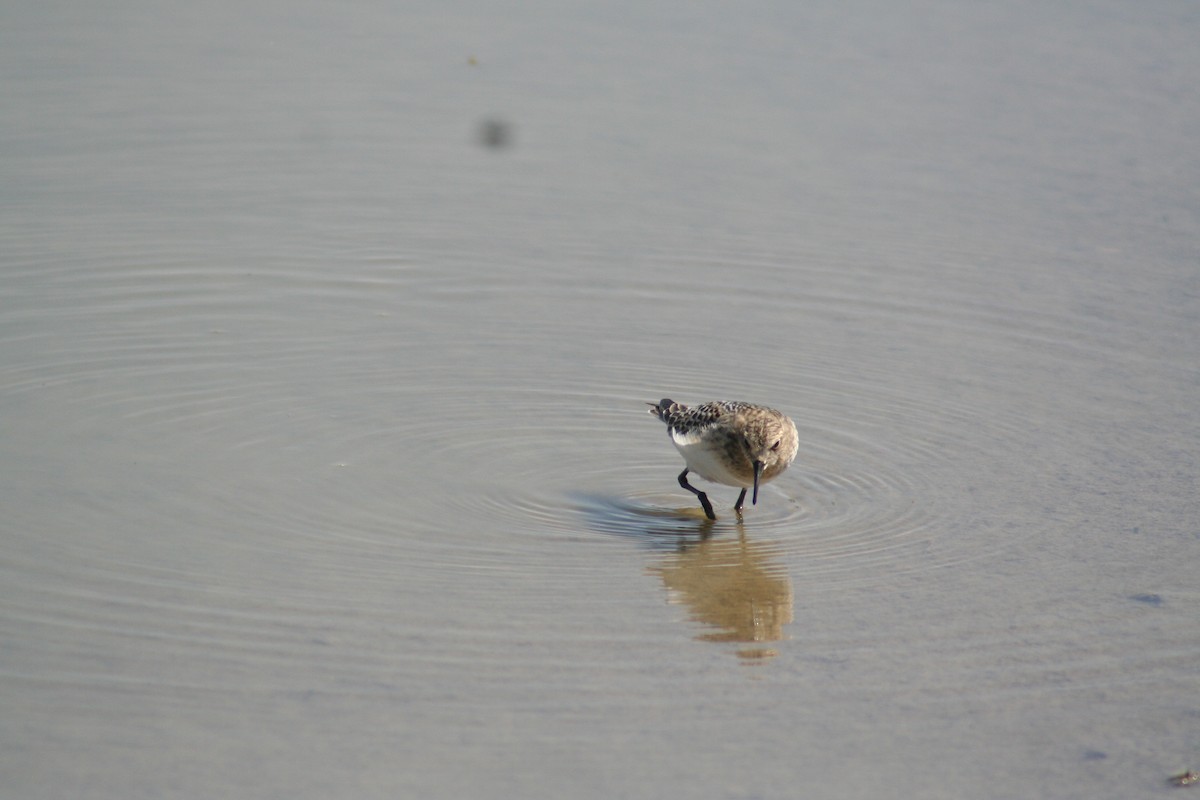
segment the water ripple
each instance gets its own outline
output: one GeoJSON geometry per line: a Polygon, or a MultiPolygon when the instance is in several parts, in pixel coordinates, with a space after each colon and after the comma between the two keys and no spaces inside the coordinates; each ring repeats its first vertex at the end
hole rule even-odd
{"type": "MultiPolygon", "coordinates": [[[[784,637],[794,598],[837,588],[854,591],[935,576],[1032,540],[1040,531],[1004,518],[1015,485],[1034,488],[1058,467],[1055,445],[1074,436],[1070,426],[1043,429],[1020,402],[988,403],[1006,391],[1016,368],[1039,370],[1129,361],[1119,337],[1082,338],[1071,309],[1043,307],[1020,313],[973,297],[957,277],[925,295],[894,281],[889,292],[866,291],[861,272],[816,267],[790,270],[772,253],[748,257],[744,267],[760,280],[792,276],[770,296],[735,285],[701,253],[650,256],[698,272],[686,294],[655,270],[633,271],[622,281],[585,281],[550,271],[534,282],[466,263],[452,275],[386,253],[349,254],[349,270],[338,272],[319,259],[218,269],[164,256],[94,274],[83,261],[15,271],[15,296],[41,305],[9,304],[0,315],[0,340],[14,357],[0,370],[10,409],[39,407],[61,422],[36,442],[16,429],[11,442],[30,459],[14,486],[28,501],[12,513],[7,571],[26,599],[10,608],[9,624],[149,637],[185,655],[205,650],[280,663],[300,653],[369,681],[387,671],[386,659],[368,651],[334,657],[327,648],[346,627],[385,625],[403,636],[449,636],[433,611],[400,610],[407,595],[453,598],[457,626],[477,632],[468,609],[493,605],[513,582],[532,583],[521,597],[549,602],[589,589],[593,608],[623,601],[606,593],[613,560],[646,559],[670,598],[684,597],[711,640],[752,641],[762,626],[784,637]],[[736,490],[717,486],[710,494],[721,519],[711,523],[675,479],[683,464],[644,404],[665,395],[687,402],[722,399],[767,403],[791,415],[801,436],[798,460],[738,519],[730,509],[736,490]],[[714,339],[681,342],[675,333],[704,304],[762,322],[749,337],[723,319],[713,319],[714,339]],[[706,585],[768,603],[771,618],[720,616],[697,595],[706,585]],[[949,339],[983,366],[964,373],[924,368],[920,349],[949,339]],[[854,340],[861,328],[903,331],[883,349],[908,368],[897,372],[872,341],[854,340]],[[797,348],[795,340],[806,326],[847,332],[844,342],[797,348]],[[740,568],[711,583],[702,574],[731,555],[740,568]],[[46,492],[45,477],[56,476],[70,496],[46,492]],[[88,536],[94,520],[121,535],[88,536]]],[[[849,637],[829,644],[852,654],[858,645],[849,637]]]]}

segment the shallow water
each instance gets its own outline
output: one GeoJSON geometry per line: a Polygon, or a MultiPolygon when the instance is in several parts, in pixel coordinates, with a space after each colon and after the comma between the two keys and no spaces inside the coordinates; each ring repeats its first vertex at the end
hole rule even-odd
{"type": "Polygon", "coordinates": [[[655,797],[1131,797],[1167,791],[1166,777],[1200,763],[1199,296],[1198,17],[1191,6],[925,4],[919,10],[831,5],[732,12],[717,6],[491,9],[348,4],[328,9],[210,4],[174,10],[117,2],[82,9],[46,3],[9,13],[0,29],[0,236],[0,497],[0,700],[4,793],[22,797],[394,796],[655,797]],[[662,398],[764,402],[793,416],[801,436],[800,457],[737,521],[732,488],[712,487],[716,524],[674,480],[683,465],[645,403],[662,398]]]}

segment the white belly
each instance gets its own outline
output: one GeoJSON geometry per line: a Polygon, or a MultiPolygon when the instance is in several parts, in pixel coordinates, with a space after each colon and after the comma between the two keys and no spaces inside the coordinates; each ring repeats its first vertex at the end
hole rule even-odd
{"type": "Polygon", "coordinates": [[[673,438],[673,442],[683,457],[689,471],[695,472],[704,479],[726,485],[747,488],[753,486],[753,475],[746,478],[740,477],[732,471],[726,459],[724,450],[697,438],[678,436],[673,438]]]}

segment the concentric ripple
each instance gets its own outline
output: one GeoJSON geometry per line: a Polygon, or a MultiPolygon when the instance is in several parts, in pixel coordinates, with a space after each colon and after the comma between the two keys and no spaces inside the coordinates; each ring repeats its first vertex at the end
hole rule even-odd
{"type": "MultiPolygon", "coordinates": [[[[209,647],[228,656],[286,660],[297,642],[266,634],[313,618],[331,632],[359,613],[415,636],[432,635],[433,613],[396,614],[400,595],[453,596],[460,616],[494,603],[509,581],[535,579],[529,604],[594,587],[593,610],[623,599],[604,596],[608,560],[645,559],[671,596],[686,596],[699,621],[720,618],[695,594],[710,581],[694,578],[672,554],[710,542],[736,543],[741,556],[765,547],[767,577],[758,587],[780,605],[770,624],[784,636],[792,585],[803,594],[941,574],[1039,537],[1039,526],[1011,520],[1011,500],[1062,479],[1064,445],[1076,436],[1069,420],[1038,408],[1013,377],[1023,370],[1045,373],[1123,358],[1114,338],[1053,344],[1073,337],[1071,315],[1042,310],[1020,321],[945,287],[931,297],[901,285],[883,301],[841,273],[797,270],[765,303],[755,291],[729,288],[719,273],[698,272],[684,304],[658,270],[594,284],[570,280],[547,268],[541,281],[465,266],[452,275],[369,253],[333,266],[312,255],[252,271],[171,260],[94,271],[82,262],[14,272],[17,294],[29,302],[47,293],[44,316],[14,304],[0,316],[10,357],[3,370],[11,419],[40,412],[61,421],[52,431],[10,432],[25,469],[10,482],[26,500],[10,514],[9,571],[32,599],[11,611],[20,624],[108,631],[114,638],[146,625],[188,652],[209,647]],[[683,463],[644,404],[664,395],[686,402],[722,399],[768,403],[795,419],[801,440],[797,460],[737,519],[730,487],[707,487],[720,519],[711,523],[675,481],[683,463]],[[680,340],[696,305],[723,308],[708,339],[680,340]],[[896,338],[837,339],[853,322],[901,332],[896,338]],[[734,323],[744,317],[760,321],[750,337],[734,323]],[[52,475],[66,495],[46,491],[52,475]]],[[[356,680],[386,669],[386,661],[366,651],[341,656],[356,680]]],[[[780,281],[782,265],[764,255],[745,267],[762,281],[780,281]]],[[[710,636],[746,642],[753,614],[710,636]]],[[[675,252],[658,266],[696,271],[703,266],[675,252]]],[[[692,556],[685,567],[701,571],[722,559],[692,556]]]]}

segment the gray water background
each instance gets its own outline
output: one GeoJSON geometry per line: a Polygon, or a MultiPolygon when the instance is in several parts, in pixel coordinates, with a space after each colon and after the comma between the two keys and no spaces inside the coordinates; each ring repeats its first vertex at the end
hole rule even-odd
{"type": "Polygon", "coordinates": [[[1200,8],[1191,3],[520,3],[154,3],[10,3],[0,17],[0,795],[13,798],[312,797],[991,797],[1122,798],[1169,794],[1169,775],[1200,764],[1200,199],[1200,8]],[[643,403],[661,398],[766,402],[796,419],[799,459],[737,523],[730,488],[710,487],[721,520],[709,527],[674,479],[683,465],[643,403]]]}

